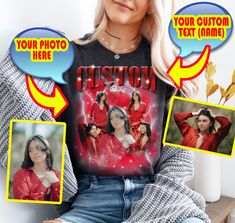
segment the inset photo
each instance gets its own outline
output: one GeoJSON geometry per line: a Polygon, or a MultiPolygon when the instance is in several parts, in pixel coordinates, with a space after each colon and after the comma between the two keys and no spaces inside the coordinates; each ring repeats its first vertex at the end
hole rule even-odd
{"type": "Polygon", "coordinates": [[[232,108],[184,98],[174,96],[171,101],[170,107],[163,139],[163,144],[200,151],[202,152],[211,153],[227,157],[232,157],[234,152],[235,114],[235,108],[232,108]]]}
{"type": "Polygon", "coordinates": [[[36,203],[53,204],[60,204],[62,201],[62,189],[64,165],[65,136],[66,128],[66,124],[59,122],[50,122],[22,120],[11,120],[10,124],[9,145],[8,161],[7,180],[7,187],[6,197],[7,201],[36,203]]]}

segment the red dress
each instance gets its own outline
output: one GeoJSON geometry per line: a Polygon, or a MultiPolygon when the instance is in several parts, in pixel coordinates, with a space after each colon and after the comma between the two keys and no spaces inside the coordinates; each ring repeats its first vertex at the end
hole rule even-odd
{"type": "Polygon", "coordinates": [[[107,129],[106,128],[108,112],[108,110],[105,105],[103,108],[103,110],[101,110],[98,103],[93,103],[91,109],[90,113],[90,117],[91,123],[93,123],[98,127],[103,130],[107,129]]]}
{"type": "Polygon", "coordinates": [[[93,142],[92,136],[91,138],[90,136],[86,138],[86,149],[87,149],[89,154],[96,157],[98,154],[98,138],[95,138],[93,142]]]}
{"type": "MultiPolygon", "coordinates": [[[[231,123],[227,118],[219,116],[215,116],[215,120],[219,122],[221,126],[218,129],[215,133],[210,133],[203,136],[202,142],[200,146],[199,147],[200,149],[205,150],[216,152],[219,145],[222,140],[228,135],[230,127],[231,127],[231,123]]],[[[178,114],[174,114],[174,118],[177,125],[180,131],[183,136],[183,141],[182,139],[181,145],[192,147],[196,148],[197,141],[199,137],[199,132],[193,128],[189,125],[188,124],[186,120],[191,117],[193,117],[192,113],[180,113],[178,114]]]]}
{"type": "MultiPolygon", "coordinates": [[[[43,185],[41,181],[34,172],[30,166],[29,168],[25,169],[21,169],[16,172],[13,178],[13,189],[14,199],[29,200],[39,200],[43,201],[47,200],[54,201],[59,201],[60,195],[60,181],[55,183],[51,183],[50,192],[48,196],[48,192],[47,194],[49,188],[47,188],[43,185]],[[47,197],[49,196],[49,200],[47,197]]],[[[57,172],[53,170],[59,180],[60,180],[60,174],[57,172]]]]}
{"type": "Polygon", "coordinates": [[[142,142],[144,135],[141,135],[141,134],[138,130],[135,135],[134,136],[134,137],[136,141],[135,146],[135,150],[145,150],[149,148],[150,140],[149,136],[148,139],[144,146],[142,148],[142,142]]]}
{"type": "Polygon", "coordinates": [[[138,110],[135,110],[134,105],[134,103],[131,108],[128,112],[129,112],[130,122],[132,129],[136,130],[138,128],[141,121],[144,117],[144,115],[146,112],[146,104],[142,102],[141,102],[140,106],[138,110]]]}
{"type": "Polygon", "coordinates": [[[100,138],[99,143],[99,155],[97,161],[98,167],[101,172],[105,175],[121,175],[119,176],[128,175],[141,175],[144,171],[149,169],[151,164],[146,158],[143,150],[139,151],[135,149],[136,144],[135,143],[129,146],[129,148],[125,148],[121,142],[117,139],[113,133],[105,134],[100,138]]]}
{"type": "Polygon", "coordinates": [[[99,150],[99,156],[103,159],[105,163],[107,159],[110,165],[118,162],[124,158],[128,151],[128,148],[125,148],[121,142],[117,139],[113,133],[109,133],[111,134],[104,134],[99,140],[98,146],[99,150]]]}

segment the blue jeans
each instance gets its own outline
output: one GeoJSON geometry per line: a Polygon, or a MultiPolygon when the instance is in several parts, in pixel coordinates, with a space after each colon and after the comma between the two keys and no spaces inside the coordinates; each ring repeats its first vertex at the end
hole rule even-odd
{"type": "MultiPolygon", "coordinates": [[[[102,176],[82,175],[79,180],[78,189],[79,192],[71,207],[71,210],[64,214],[59,218],[62,222],[77,223],[119,223],[129,218],[131,211],[131,205],[141,199],[143,194],[143,190],[146,184],[154,182],[154,176],[144,176],[146,177],[138,176],[129,177],[109,176],[102,176]]],[[[191,222],[183,222],[186,223],[202,223],[202,221],[193,221],[191,222]]]]}

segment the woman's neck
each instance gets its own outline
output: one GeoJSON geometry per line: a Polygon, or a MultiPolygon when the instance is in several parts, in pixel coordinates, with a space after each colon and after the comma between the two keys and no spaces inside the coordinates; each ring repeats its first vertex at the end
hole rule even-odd
{"type": "Polygon", "coordinates": [[[124,137],[126,133],[124,126],[123,128],[115,129],[114,135],[118,138],[124,137]]]}
{"type": "MultiPolygon", "coordinates": [[[[138,35],[140,34],[140,24],[125,25],[114,23],[110,21],[109,20],[107,24],[106,31],[107,31],[111,34],[121,39],[118,40],[122,40],[124,42],[128,42],[132,40],[138,35]]],[[[116,39],[115,37],[114,39],[116,39]]]]}
{"type": "Polygon", "coordinates": [[[139,100],[134,100],[134,104],[140,104],[139,100]]]}
{"type": "Polygon", "coordinates": [[[46,172],[48,168],[46,163],[45,162],[43,163],[35,163],[33,167],[34,170],[38,172],[36,173],[41,173],[42,174],[46,172]]]}
{"type": "Polygon", "coordinates": [[[139,44],[141,39],[140,30],[140,24],[126,25],[119,24],[108,21],[108,23],[106,29],[101,33],[100,40],[105,40],[109,45],[112,49],[116,49],[120,51],[129,49],[130,52],[132,50],[131,45],[135,46],[135,48],[137,48],[139,44]]]}
{"type": "Polygon", "coordinates": [[[203,136],[209,134],[209,130],[204,130],[206,131],[200,131],[200,134],[203,136]]]}

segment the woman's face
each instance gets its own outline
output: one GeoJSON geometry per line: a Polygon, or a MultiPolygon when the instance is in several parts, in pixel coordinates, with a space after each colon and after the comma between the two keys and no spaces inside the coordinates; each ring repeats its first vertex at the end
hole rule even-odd
{"type": "Polygon", "coordinates": [[[135,93],[133,95],[133,99],[134,101],[138,101],[139,100],[139,96],[135,93]]]}
{"type": "Polygon", "coordinates": [[[142,124],[141,126],[140,124],[140,130],[141,134],[145,134],[147,131],[147,130],[146,126],[142,124]]]}
{"type": "Polygon", "coordinates": [[[111,124],[115,130],[116,129],[124,128],[125,122],[126,121],[122,118],[123,116],[124,115],[120,112],[121,111],[113,110],[110,115],[110,120],[111,124]]]}
{"type": "Polygon", "coordinates": [[[197,122],[198,128],[200,131],[201,132],[209,131],[209,127],[212,125],[210,120],[207,116],[203,115],[200,115],[198,118],[197,122]]]}
{"type": "Polygon", "coordinates": [[[45,162],[46,158],[47,157],[46,152],[40,150],[38,147],[37,143],[35,141],[31,141],[29,145],[29,155],[31,159],[34,164],[36,163],[40,163],[45,162]]]}
{"type": "Polygon", "coordinates": [[[137,24],[141,23],[147,12],[149,11],[150,7],[150,0],[103,0],[106,13],[107,13],[109,19],[113,22],[119,24],[126,25],[137,24]]]}
{"type": "Polygon", "coordinates": [[[103,101],[107,98],[106,97],[104,93],[101,97],[101,101],[103,101]]]}
{"type": "Polygon", "coordinates": [[[97,133],[97,127],[94,125],[93,125],[89,133],[91,135],[89,136],[96,137],[97,133]]]}

